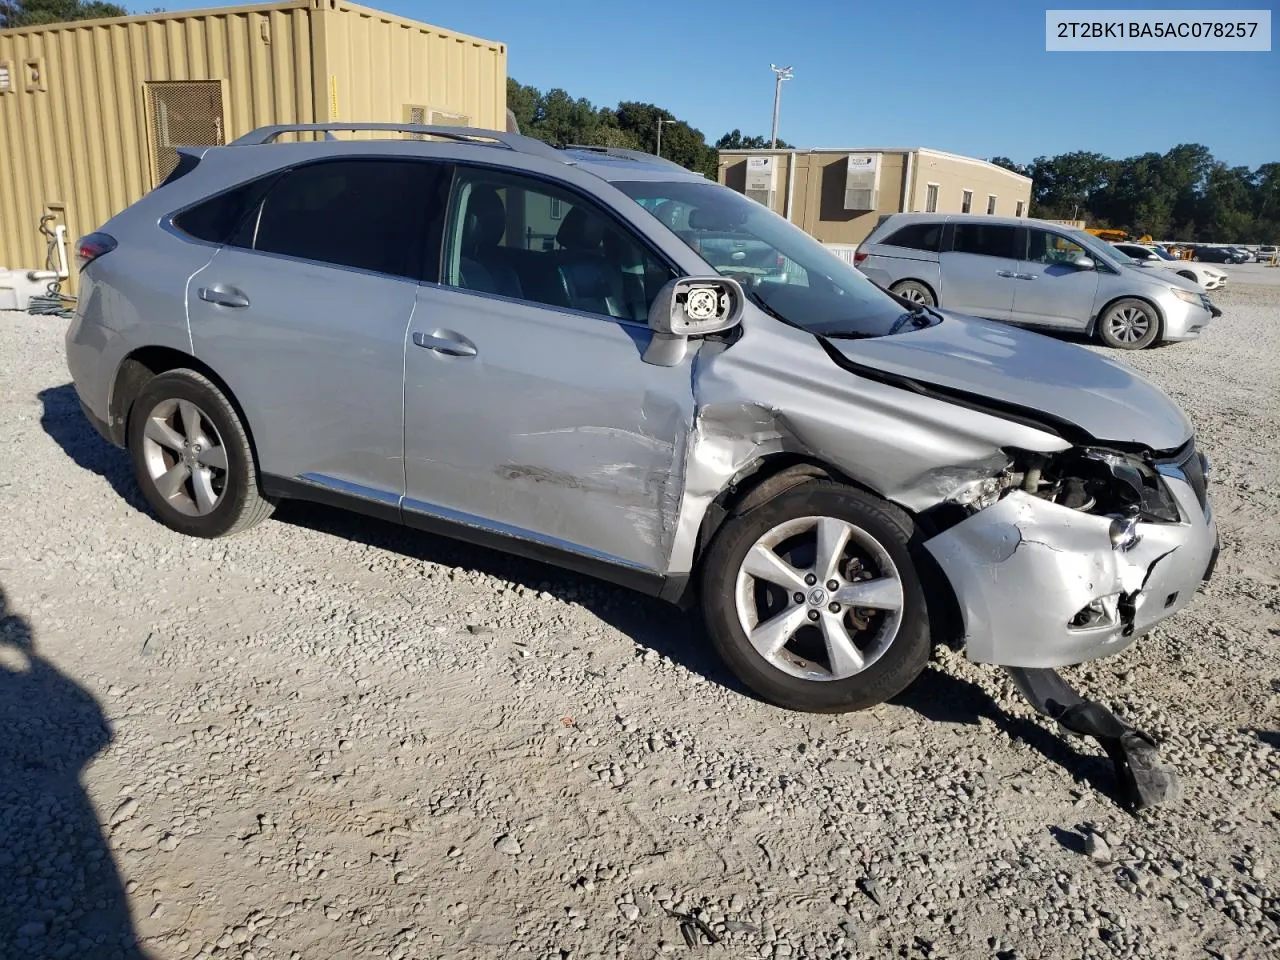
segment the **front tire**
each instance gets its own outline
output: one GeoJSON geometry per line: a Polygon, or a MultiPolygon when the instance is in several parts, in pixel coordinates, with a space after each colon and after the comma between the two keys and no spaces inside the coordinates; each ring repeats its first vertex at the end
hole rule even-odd
{"type": "Polygon", "coordinates": [[[1160,339],[1161,321],[1154,307],[1144,301],[1134,298],[1124,298],[1110,305],[1100,318],[1098,326],[1099,337],[1104,344],[1115,349],[1138,350],[1151,346],[1160,339]]]}
{"type": "Polygon", "coordinates": [[[148,382],[131,406],[127,433],[128,447],[139,487],[157,517],[169,528],[193,537],[215,538],[236,534],[268,518],[275,504],[260,493],[253,453],[245,429],[234,407],[212,381],[192,369],[176,369],[158,375],[148,382]]]}
{"type": "Polygon", "coordinates": [[[931,647],[928,607],[912,551],[915,526],[904,512],[857,489],[821,480],[796,487],[745,513],[731,517],[720,530],[703,565],[701,599],[706,628],[719,655],[742,682],[765,700],[792,710],[820,713],[850,712],[877,705],[904,690],[927,665],[931,647]]]}

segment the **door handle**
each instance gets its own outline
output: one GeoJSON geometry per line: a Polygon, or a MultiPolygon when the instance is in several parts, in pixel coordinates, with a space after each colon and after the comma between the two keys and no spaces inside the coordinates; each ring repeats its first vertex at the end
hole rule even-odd
{"type": "Polygon", "coordinates": [[[1017,273],[1016,278],[1022,280],[1034,280],[1038,279],[1038,275],[1018,274],[1017,273]]]}
{"type": "Polygon", "coordinates": [[[250,302],[247,296],[237,289],[218,285],[210,287],[203,287],[198,290],[199,299],[218,305],[236,308],[248,307],[250,302]]]}
{"type": "Polygon", "coordinates": [[[1005,271],[997,271],[996,275],[1003,278],[1016,278],[1018,275],[1015,273],[1009,271],[1005,271]]]}
{"type": "Polygon", "coordinates": [[[449,356],[462,357],[475,357],[478,352],[475,346],[458,335],[439,332],[432,334],[414,332],[412,338],[415,345],[449,356]]]}

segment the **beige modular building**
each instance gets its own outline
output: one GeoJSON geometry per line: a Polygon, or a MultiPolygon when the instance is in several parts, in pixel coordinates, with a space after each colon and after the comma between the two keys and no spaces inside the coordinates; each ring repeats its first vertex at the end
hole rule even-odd
{"type": "Polygon", "coordinates": [[[63,225],[70,245],[162,181],[177,163],[177,146],[223,144],[261,125],[334,121],[422,122],[502,129],[506,124],[507,46],[337,0],[290,0],[276,3],[75,22],[0,31],[0,266],[25,269],[44,267],[51,237],[63,225]]]}
{"type": "Polygon", "coordinates": [[[1030,201],[1031,179],[988,162],[926,148],[801,149],[724,150],[719,153],[718,180],[775,210],[841,255],[848,257],[884,214],[903,212],[989,213],[1004,216],[1026,216],[1030,201]]]}

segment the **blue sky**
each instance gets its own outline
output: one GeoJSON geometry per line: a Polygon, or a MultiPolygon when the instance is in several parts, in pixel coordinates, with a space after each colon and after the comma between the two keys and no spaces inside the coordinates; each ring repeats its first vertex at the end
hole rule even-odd
{"type": "MultiPolygon", "coordinates": [[[[928,146],[983,158],[1002,154],[1018,161],[1080,149],[1120,157],[1199,141],[1227,164],[1252,166],[1280,160],[1280,53],[1181,53],[1047,53],[1044,39],[1045,8],[1069,8],[1066,2],[860,2],[856,0],[629,0],[474,0],[468,3],[367,0],[365,4],[508,44],[510,76],[543,89],[558,86],[603,106],[631,99],[656,103],[715,139],[732,128],[768,136],[771,123],[774,63],[794,66],[795,78],[783,85],[780,137],[799,146],[928,146]]],[[[1164,2],[1160,9],[1231,9],[1246,5],[1164,2]]],[[[169,0],[166,10],[217,6],[209,0],[169,0]]],[[[1132,9],[1142,3],[1116,4],[1087,0],[1076,7],[1132,9]]]]}

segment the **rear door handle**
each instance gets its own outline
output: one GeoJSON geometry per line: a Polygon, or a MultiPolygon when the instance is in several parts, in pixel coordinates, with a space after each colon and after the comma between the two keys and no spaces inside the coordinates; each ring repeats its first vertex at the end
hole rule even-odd
{"type": "Polygon", "coordinates": [[[1026,274],[1017,274],[1015,278],[1022,280],[1034,280],[1038,279],[1038,275],[1026,274]]]}
{"type": "Polygon", "coordinates": [[[475,357],[478,352],[475,346],[460,335],[444,331],[437,331],[434,333],[414,332],[412,338],[415,345],[445,355],[459,357],[475,357]]]}
{"type": "Polygon", "coordinates": [[[996,275],[1003,278],[1015,278],[1018,276],[1016,273],[1008,271],[997,271],[996,275]]]}
{"type": "Polygon", "coordinates": [[[198,290],[198,296],[204,301],[227,307],[240,308],[248,307],[250,302],[247,296],[236,288],[219,285],[208,287],[203,287],[198,290]]]}

